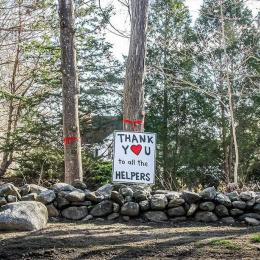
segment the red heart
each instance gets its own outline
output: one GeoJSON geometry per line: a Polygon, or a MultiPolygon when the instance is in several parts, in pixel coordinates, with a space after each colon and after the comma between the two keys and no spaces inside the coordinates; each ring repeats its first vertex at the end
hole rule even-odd
{"type": "Polygon", "coordinates": [[[137,155],[139,155],[140,151],[141,153],[142,147],[139,143],[139,145],[132,145],[130,148],[134,154],[135,153],[137,155]]]}

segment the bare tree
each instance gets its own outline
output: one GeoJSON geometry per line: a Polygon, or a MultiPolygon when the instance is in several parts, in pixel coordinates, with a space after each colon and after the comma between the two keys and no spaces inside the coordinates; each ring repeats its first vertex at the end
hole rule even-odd
{"type": "Polygon", "coordinates": [[[59,0],[60,33],[61,58],[62,62],[61,66],[62,72],[63,100],[63,126],[64,142],[65,164],[65,182],[70,183],[76,179],[82,180],[81,146],[79,126],[78,109],[78,102],[79,88],[78,84],[76,66],[75,35],[75,29],[74,4],[73,0],[59,0]]]}

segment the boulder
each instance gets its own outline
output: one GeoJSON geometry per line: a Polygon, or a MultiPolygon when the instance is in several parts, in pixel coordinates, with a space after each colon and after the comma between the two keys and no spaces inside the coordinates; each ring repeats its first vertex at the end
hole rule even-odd
{"type": "Polygon", "coordinates": [[[134,202],[128,202],[124,204],[121,208],[121,213],[122,215],[131,216],[138,216],[139,214],[139,204],[134,202]]]}
{"type": "Polygon", "coordinates": [[[90,201],[79,201],[77,202],[71,202],[71,205],[74,206],[87,206],[87,207],[92,205],[92,202],[90,201]]]}
{"type": "Polygon", "coordinates": [[[120,194],[125,197],[128,196],[133,197],[134,192],[133,191],[130,187],[122,187],[120,190],[120,194]]]}
{"type": "Polygon", "coordinates": [[[246,202],[242,201],[233,201],[232,204],[233,207],[239,209],[245,209],[247,205],[246,206],[246,202]]]}
{"type": "Polygon", "coordinates": [[[13,231],[17,230],[26,231],[39,230],[46,227],[47,222],[48,218],[48,212],[46,206],[39,202],[31,201],[19,201],[21,202],[16,202],[5,205],[0,208],[0,230],[8,230],[13,231]]]}
{"type": "Polygon", "coordinates": [[[6,199],[8,203],[17,202],[18,200],[16,196],[12,195],[8,195],[6,198],[6,199]]]}
{"type": "Polygon", "coordinates": [[[238,216],[243,214],[245,212],[243,210],[236,208],[230,210],[230,215],[233,216],[238,216]]]}
{"type": "Polygon", "coordinates": [[[130,196],[126,196],[124,200],[124,202],[130,202],[134,199],[130,196]]]}
{"type": "Polygon", "coordinates": [[[83,206],[79,207],[72,206],[74,207],[69,207],[61,211],[61,215],[66,218],[72,220],[80,220],[84,218],[88,215],[88,211],[87,207],[83,206]]]}
{"type": "Polygon", "coordinates": [[[21,198],[21,201],[35,201],[36,200],[38,195],[36,194],[38,193],[30,193],[26,195],[21,198]]]}
{"type": "Polygon", "coordinates": [[[105,200],[101,202],[94,206],[91,211],[90,214],[95,217],[101,217],[106,216],[112,213],[113,211],[113,202],[109,200],[105,200]]]}
{"type": "Polygon", "coordinates": [[[178,197],[174,198],[168,202],[168,208],[177,207],[182,205],[186,202],[185,201],[183,198],[179,198],[178,197]]]}
{"type": "Polygon", "coordinates": [[[71,191],[69,192],[76,190],[76,188],[69,184],[65,183],[57,183],[53,185],[52,188],[55,192],[66,191],[71,191]]]}
{"type": "Polygon", "coordinates": [[[254,198],[255,198],[256,194],[252,191],[244,191],[246,192],[241,192],[239,196],[240,199],[244,201],[248,201],[254,198]]]}
{"type": "Polygon", "coordinates": [[[132,191],[133,189],[133,196],[135,200],[135,201],[139,202],[145,200],[147,200],[148,199],[150,195],[151,189],[149,186],[139,185],[133,185],[134,186],[131,186],[132,191]]]}
{"type": "Polygon", "coordinates": [[[79,190],[75,190],[67,194],[65,197],[68,201],[73,202],[83,202],[85,199],[85,193],[81,190],[77,189],[79,190]]]}
{"type": "Polygon", "coordinates": [[[195,213],[198,208],[198,204],[192,203],[189,208],[187,212],[187,216],[191,216],[195,213]]]}
{"type": "Polygon", "coordinates": [[[30,185],[28,184],[27,184],[23,185],[23,186],[19,188],[20,195],[23,196],[24,196],[30,193],[30,185]]]}
{"type": "Polygon", "coordinates": [[[223,217],[221,218],[229,216],[229,212],[227,208],[228,207],[224,207],[226,206],[219,204],[221,205],[217,205],[215,208],[215,212],[218,217],[223,217]]]}
{"type": "Polygon", "coordinates": [[[260,204],[256,204],[253,208],[254,212],[259,213],[260,215],[260,204]]]}
{"type": "Polygon", "coordinates": [[[61,192],[62,193],[58,193],[57,197],[54,203],[57,208],[60,209],[61,209],[69,205],[71,203],[63,196],[67,196],[61,192]]]}
{"type": "Polygon", "coordinates": [[[201,210],[208,211],[213,211],[215,208],[215,204],[213,202],[207,201],[208,202],[204,202],[200,203],[199,207],[201,210]]]}
{"type": "Polygon", "coordinates": [[[232,205],[231,201],[228,196],[227,196],[222,193],[218,193],[216,197],[215,196],[215,201],[219,203],[220,204],[225,205],[223,206],[230,207],[232,205]]]}
{"type": "Polygon", "coordinates": [[[77,179],[72,182],[72,186],[77,189],[81,190],[85,191],[83,190],[87,189],[87,185],[83,182],[80,180],[77,179]]]}
{"type": "Polygon", "coordinates": [[[186,213],[185,209],[181,206],[175,208],[171,208],[167,210],[167,214],[171,217],[182,216],[186,215],[186,213]]]}
{"type": "Polygon", "coordinates": [[[154,222],[160,222],[167,221],[168,219],[167,215],[162,211],[149,211],[144,213],[144,218],[149,221],[154,222]]]}
{"type": "Polygon", "coordinates": [[[180,198],[182,193],[178,192],[171,191],[171,192],[166,193],[165,195],[169,201],[177,198],[180,198]]]}
{"type": "Polygon", "coordinates": [[[37,195],[44,191],[47,191],[48,189],[44,187],[34,184],[30,184],[29,187],[30,185],[30,193],[36,193],[37,195]]]}
{"type": "Polygon", "coordinates": [[[260,214],[254,213],[246,213],[244,214],[240,216],[239,215],[239,220],[243,220],[247,217],[252,218],[259,220],[260,220],[260,214]]]}
{"type": "Polygon", "coordinates": [[[260,225],[260,221],[256,219],[248,217],[247,217],[244,219],[247,224],[253,226],[255,226],[260,225]]]}
{"type": "Polygon", "coordinates": [[[230,225],[235,223],[235,221],[233,217],[224,217],[223,219],[222,217],[220,221],[226,224],[229,224],[230,225]]]}
{"type": "Polygon", "coordinates": [[[48,212],[48,216],[51,217],[58,217],[59,216],[59,212],[53,204],[48,204],[50,205],[46,205],[48,212]]]}
{"type": "Polygon", "coordinates": [[[44,204],[48,204],[54,201],[56,197],[56,195],[54,191],[52,190],[45,190],[47,191],[42,191],[37,197],[37,201],[42,202],[44,204]]]}
{"type": "Polygon", "coordinates": [[[166,208],[168,201],[165,195],[163,194],[156,194],[151,197],[150,202],[151,209],[156,210],[162,210],[166,208]]]}
{"type": "Polygon", "coordinates": [[[129,222],[130,221],[130,217],[128,216],[122,216],[122,220],[126,222],[129,222]]]}
{"type": "Polygon", "coordinates": [[[7,204],[7,202],[5,198],[6,197],[0,197],[0,207],[7,204]]]}
{"type": "Polygon", "coordinates": [[[231,201],[231,202],[239,200],[239,195],[237,191],[235,191],[225,194],[228,196],[231,201]]]}
{"type": "Polygon", "coordinates": [[[246,207],[247,209],[251,209],[255,204],[256,200],[255,198],[250,199],[252,200],[246,201],[246,207]]]}
{"type": "Polygon", "coordinates": [[[200,193],[201,198],[204,200],[214,200],[217,195],[217,191],[216,191],[215,187],[209,187],[205,189],[201,192],[200,193]]]}
{"type": "Polygon", "coordinates": [[[87,215],[86,217],[81,220],[84,221],[88,221],[93,219],[95,218],[91,215],[87,215]]]}
{"type": "Polygon", "coordinates": [[[214,222],[218,220],[218,218],[213,212],[203,211],[198,211],[195,215],[195,220],[203,222],[214,222]]]}
{"type": "Polygon", "coordinates": [[[107,216],[107,220],[114,220],[118,218],[119,218],[120,214],[118,213],[111,213],[111,214],[107,216]]]}
{"type": "Polygon", "coordinates": [[[104,195],[103,195],[97,191],[93,192],[89,191],[90,190],[85,190],[85,196],[86,200],[93,201],[91,202],[98,203],[104,200],[104,195]]]}
{"type": "Polygon", "coordinates": [[[21,197],[21,196],[18,190],[19,189],[14,186],[14,185],[10,183],[7,183],[0,186],[0,197],[4,197],[10,195],[16,196],[20,201],[21,197]]]}
{"type": "Polygon", "coordinates": [[[114,213],[118,213],[120,210],[120,205],[116,203],[113,203],[113,211],[114,213]]]}
{"type": "Polygon", "coordinates": [[[98,193],[104,196],[105,199],[109,199],[109,198],[111,195],[111,193],[114,187],[112,184],[106,184],[104,185],[98,189],[97,190],[98,193]]]}
{"type": "Polygon", "coordinates": [[[116,191],[112,191],[111,194],[111,200],[112,200],[121,206],[124,204],[124,198],[120,193],[116,191]]]}
{"type": "Polygon", "coordinates": [[[142,211],[146,211],[150,209],[150,201],[149,200],[146,200],[139,202],[140,210],[142,211]]]}
{"type": "Polygon", "coordinates": [[[182,197],[186,202],[190,204],[198,202],[201,198],[200,195],[194,192],[188,191],[183,191],[181,197],[182,195],[182,197]]]}

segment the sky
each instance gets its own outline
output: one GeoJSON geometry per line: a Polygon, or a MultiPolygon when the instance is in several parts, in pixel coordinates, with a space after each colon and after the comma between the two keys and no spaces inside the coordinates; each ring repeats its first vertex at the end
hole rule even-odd
{"type": "MultiPolygon", "coordinates": [[[[115,9],[115,15],[112,16],[110,21],[113,26],[117,29],[127,35],[130,24],[127,8],[120,4],[118,0],[102,0],[101,3],[102,7],[105,7],[106,5],[113,4],[115,9]]],[[[106,37],[107,41],[113,44],[114,47],[113,50],[114,55],[119,59],[122,59],[122,55],[128,55],[129,39],[115,35],[109,31],[114,31],[112,27],[110,27],[106,37]]],[[[200,7],[204,0],[184,0],[185,4],[188,6],[193,22],[195,21],[198,16],[200,7]]],[[[260,12],[260,0],[247,0],[248,7],[252,10],[255,16],[259,10],[260,12]]]]}

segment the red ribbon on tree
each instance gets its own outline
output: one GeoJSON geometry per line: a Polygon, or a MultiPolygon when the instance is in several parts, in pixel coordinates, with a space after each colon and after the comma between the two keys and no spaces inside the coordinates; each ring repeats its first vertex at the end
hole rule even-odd
{"type": "Polygon", "coordinates": [[[132,129],[135,130],[137,126],[138,125],[142,125],[143,123],[143,121],[141,120],[137,120],[123,119],[123,123],[132,125],[132,129]]]}
{"type": "Polygon", "coordinates": [[[64,137],[63,141],[64,139],[64,142],[65,146],[67,144],[69,144],[73,142],[81,140],[79,139],[81,138],[70,136],[68,137],[64,137]]]}

